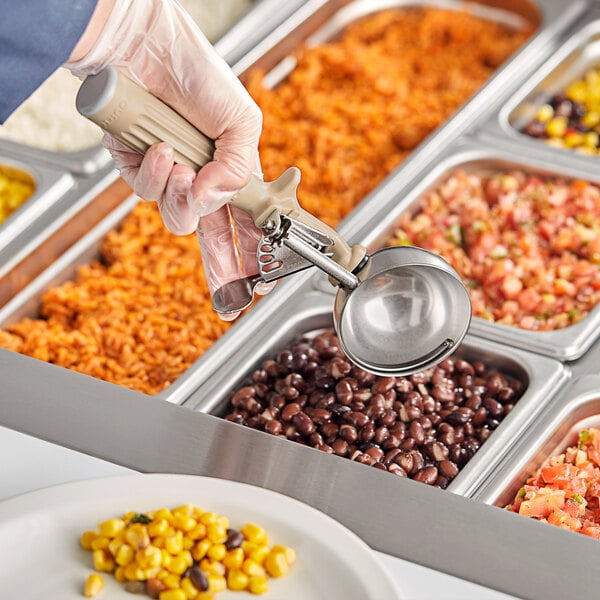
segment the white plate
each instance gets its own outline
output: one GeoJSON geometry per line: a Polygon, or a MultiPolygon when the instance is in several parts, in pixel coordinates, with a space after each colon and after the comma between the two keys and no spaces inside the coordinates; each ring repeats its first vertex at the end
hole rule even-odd
{"type": "MultiPolygon", "coordinates": [[[[371,549],[356,535],[328,516],[298,501],[274,492],[245,484],[207,477],[180,475],[146,474],[95,479],[55,486],[32,492],[0,503],[0,597],[23,600],[60,599],[81,599],[84,581],[93,570],[92,553],[81,548],[78,541],[82,532],[109,518],[119,516],[128,511],[144,512],[163,507],[171,508],[188,502],[229,517],[232,528],[240,528],[245,522],[255,522],[266,529],[271,543],[288,545],[296,551],[297,559],[289,574],[277,579],[271,579],[269,592],[260,597],[269,600],[399,600],[400,596],[393,580],[371,549]]],[[[97,599],[131,600],[136,597],[125,591],[112,575],[104,573],[105,587],[97,599]]],[[[249,593],[227,591],[216,595],[216,600],[243,600],[258,597],[249,593]]]]}

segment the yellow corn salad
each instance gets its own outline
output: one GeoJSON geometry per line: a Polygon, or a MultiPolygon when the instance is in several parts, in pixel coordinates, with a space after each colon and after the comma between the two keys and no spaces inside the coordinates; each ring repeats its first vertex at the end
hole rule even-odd
{"type": "Polygon", "coordinates": [[[218,593],[227,589],[235,591],[247,591],[253,594],[265,594],[269,588],[269,579],[287,575],[296,557],[293,548],[277,544],[271,546],[266,531],[255,523],[246,523],[239,531],[231,528],[228,518],[192,504],[187,504],[170,509],[164,508],[145,513],[129,512],[119,518],[112,518],[98,524],[94,530],[84,531],[80,537],[81,546],[92,553],[94,568],[98,573],[91,574],[84,587],[85,597],[94,597],[102,590],[104,583],[99,573],[111,573],[128,591],[145,592],[148,596],[161,600],[213,600],[218,593]]]}
{"type": "Polygon", "coordinates": [[[35,189],[35,183],[33,178],[27,173],[21,170],[15,168],[0,164],[0,224],[4,221],[28,199],[33,193],[35,189]]]}

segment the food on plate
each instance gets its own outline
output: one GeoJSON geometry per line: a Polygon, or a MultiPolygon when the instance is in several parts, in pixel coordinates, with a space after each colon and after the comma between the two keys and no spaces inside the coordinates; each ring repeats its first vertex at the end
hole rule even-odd
{"type": "Polygon", "coordinates": [[[415,212],[407,211],[402,217],[388,245],[414,245],[433,251],[447,260],[460,275],[469,290],[474,316],[523,329],[544,331],[564,328],[583,320],[600,300],[600,186],[581,180],[570,180],[556,176],[532,174],[517,169],[474,173],[459,169],[451,174],[441,183],[423,195],[415,212]]]}
{"type": "Polygon", "coordinates": [[[499,66],[527,40],[532,30],[515,31],[502,24],[460,11],[428,7],[412,7],[378,11],[349,25],[339,37],[315,47],[302,47],[295,53],[297,64],[285,80],[271,88],[262,71],[253,71],[246,82],[248,89],[263,111],[265,120],[259,148],[266,180],[275,179],[290,165],[297,165],[303,172],[298,196],[303,207],[334,227],[387,175],[405,159],[409,153],[477,91],[499,66]]]}
{"type": "MultiPolygon", "coordinates": [[[[93,553],[94,570],[112,574],[129,592],[142,593],[160,600],[212,600],[216,594],[225,590],[240,591],[246,590],[253,594],[263,594],[269,590],[269,579],[287,575],[297,556],[292,548],[278,544],[271,545],[266,530],[254,523],[246,523],[239,530],[231,528],[229,518],[191,504],[185,504],[172,509],[162,508],[145,513],[129,512],[119,518],[111,518],[98,524],[95,529],[83,532],[80,539],[81,547],[93,553]]],[[[98,576],[89,586],[90,591],[98,593],[102,587],[98,582],[98,576]]]]}
{"type": "Polygon", "coordinates": [[[210,296],[202,265],[196,236],[177,236],[168,232],[154,203],[140,202],[115,230],[108,233],[102,244],[98,260],[81,267],[75,279],[47,291],[43,296],[39,318],[25,318],[0,331],[0,346],[14,351],[148,394],[155,394],[165,389],[198,359],[232,324],[219,318],[212,308],[210,296]]]}
{"type": "Polygon", "coordinates": [[[20,169],[5,165],[0,164],[0,224],[4,221],[26,201],[33,195],[36,187],[33,177],[28,173],[20,169]]]}
{"type": "Polygon", "coordinates": [[[549,457],[533,476],[528,478],[524,486],[520,489],[512,503],[506,506],[508,510],[579,533],[595,538],[600,540],[600,429],[592,427],[579,431],[577,444],[569,447],[561,454],[549,457]]]}
{"type": "Polygon", "coordinates": [[[325,452],[445,489],[512,409],[524,392],[524,385],[519,381],[478,360],[469,361],[459,358],[448,358],[435,367],[407,377],[383,377],[372,375],[351,364],[341,350],[337,336],[329,329],[313,337],[302,337],[272,359],[266,359],[232,395],[225,418],[230,421],[310,446],[325,452]]]}
{"type": "Polygon", "coordinates": [[[524,134],[543,140],[549,145],[560,148],[572,149],[590,155],[596,155],[600,153],[600,66],[595,66],[584,73],[582,77],[574,81],[564,90],[552,96],[547,103],[539,107],[533,120],[527,123],[521,130],[524,134]]]}
{"type": "Polygon", "coordinates": [[[104,579],[100,574],[96,573],[91,573],[88,577],[84,586],[83,595],[90,598],[95,597],[103,590],[104,586],[104,579]]]}

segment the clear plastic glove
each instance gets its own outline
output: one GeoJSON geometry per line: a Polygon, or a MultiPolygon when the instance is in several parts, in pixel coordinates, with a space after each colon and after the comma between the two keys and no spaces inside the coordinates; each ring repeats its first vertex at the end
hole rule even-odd
{"type": "MultiPolygon", "coordinates": [[[[188,14],[174,0],[116,0],[93,46],[81,60],[69,61],[65,66],[79,77],[97,73],[106,66],[115,66],[174,109],[215,142],[215,157],[196,174],[188,167],[174,163],[172,147],[164,143],[153,145],[143,158],[107,134],[104,142],[122,176],[142,199],[157,201],[165,226],[174,233],[182,235],[197,231],[210,293],[229,281],[258,272],[256,250],[260,234],[248,214],[225,205],[230,198],[247,183],[252,173],[261,175],[258,146],[263,114],[226,63],[217,53],[188,14]]],[[[265,294],[271,286],[261,289],[265,294]]],[[[230,320],[238,315],[223,317],[230,320]]]]}

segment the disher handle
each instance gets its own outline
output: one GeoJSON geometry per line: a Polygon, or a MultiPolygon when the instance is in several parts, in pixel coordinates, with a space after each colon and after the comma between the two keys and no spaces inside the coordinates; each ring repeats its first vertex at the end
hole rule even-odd
{"type": "MultiPolygon", "coordinates": [[[[97,74],[88,76],[81,85],[76,98],[76,107],[80,113],[127,146],[143,155],[152,144],[165,141],[174,148],[175,162],[184,164],[198,171],[214,157],[215,143],[169,106],[113,67],[107,67],[97,74]]],[[[265,182],[257,176],[252,176],[249,183],[231,199],[230,204],[246,211],[251,215],[257,227],[262,228],[274,212],[291,216],[329,235],[335,242],[331,248],[332,259],[347,270],[353,271],[363,260],[367,252],[361,245],[351,246],[333,229],[303,209],[298,203],[296,191],[300,178],[300,171],[293,166],[272,182],[265,182]]]]}
{"type": "Polygon", "coordinates": [[[76,109],[83,115],[129,147],[143,155],[151,145],[160,142],[167,142],[173,147],[175,154],[175,161],[188,166],[197,171],[212,159],[215,149],[214,142],[170,107],[114,68],[109,66],[97,74],[86,77],[79,89],[76,99],[76,109]]]}

